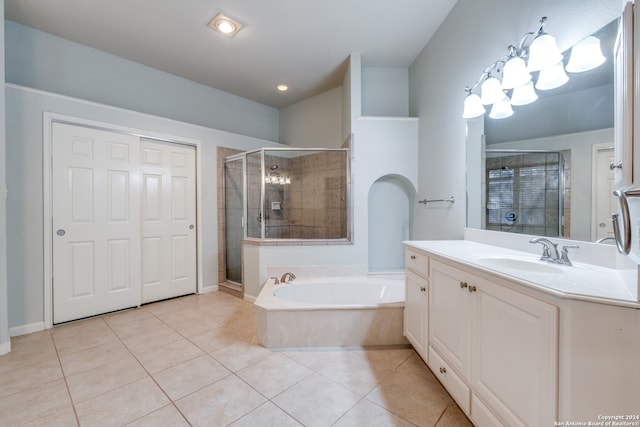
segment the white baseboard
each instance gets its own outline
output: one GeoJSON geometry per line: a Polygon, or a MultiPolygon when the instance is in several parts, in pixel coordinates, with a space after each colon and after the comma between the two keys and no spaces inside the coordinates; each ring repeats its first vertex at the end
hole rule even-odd
{"type": "Polygon", "coordinates": [[[0,356],[9,353],[11,350],[11,345],[10,341],[8,341],[5,343],[0,344],[0,356]]]}
{"type": "Polygon", "coordinates": [[[199,294],[204,294],[217,291],[219,290],[219,286],[217,285],[213,285],[211,286],[204,287],[200,290],[199,294]]]}
{"type": "Polygon", "coordinates": [[[28,334],[31,333],[41,331],[45,329],[45,322],[36,322],[34,323],[28,324],[15,327],[9,329],[9,333],[11,337],[28,334]]]}
{"type": "Polygon", "coordinates": [[[245,293],[243,297],[244,299],[244,300],[251,303],[255,303],[256,297],[246,294],[245,293]]]}

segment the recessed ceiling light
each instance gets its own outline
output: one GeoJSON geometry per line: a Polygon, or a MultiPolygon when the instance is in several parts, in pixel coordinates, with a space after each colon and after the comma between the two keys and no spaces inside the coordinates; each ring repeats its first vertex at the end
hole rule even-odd
{"type": "Polygon", "coordinates": [[[208,24],[209,27],[218,32],[228,37],[232,37],[242,28],[242,24],[235,20],[221,13],[217,13],[208,24]]]}
{"type": "Polygon", "coordinates": [[[284,92],[288,90],[290,88],[285,84],[279,84],[275,86],[278,91],[284,92]]]}

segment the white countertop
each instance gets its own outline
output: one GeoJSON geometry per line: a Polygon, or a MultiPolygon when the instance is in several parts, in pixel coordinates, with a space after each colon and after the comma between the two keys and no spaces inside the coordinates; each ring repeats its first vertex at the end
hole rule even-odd
{"type": "Polygon", "coordinates": [[[637,289],[633,289],[627,286],[616,269],[576,262],[571,267],[539,261],[540,255],[464,240],[438,240],[436,241],[405,241],[406,245],[426,252],[433,256],[451,260],[513,281],[521,285],[540,290],[555,296],[601,303],[640,308],[637,289]],[[535,266],[539,263],[540,268],[511,268],[491,261],[507,258],[522,262],[527,266],[535,266]]]}

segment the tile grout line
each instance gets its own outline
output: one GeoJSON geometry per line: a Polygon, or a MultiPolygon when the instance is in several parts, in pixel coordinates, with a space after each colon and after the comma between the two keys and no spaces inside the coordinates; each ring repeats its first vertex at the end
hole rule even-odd
{"type": "MultiPolygon", "coordinates": [[[[192,425],[187,418],[177,406],[174,401],[166,392],[142,363],[138,358],[132,351],[122,340],[122,339],[112,327],[105,321],[114,334],[117,336],[120,342],[127,350],[136,361],[140,365],[147,375],[164,395],[166,396],[170,403],[183,418],[187,424],[192,425]]],[[[130,424],[147,416],[165,407],[165,406],[160,407],[135,419],[126,423],[130,424]]],[[[166,325],[170,327],[164,320],[159,318],[155,313],[150,310],[147,310],[150,314],[162,322],[166,325]]],[[[117,388],[124,387],[122,386],[117,388]]]]}
{"type": "Polygon", "coordinates": [[[70,389],[67,378],[67,374],[66,374],[61,362],[60,355],[56,342],[53,336],[53,327],[49,333],[56,353],[56,357],[63,377],[71,405],[77,425],[80,426],[79,416],[77,412],[76,405],[71,394],[70,389]]]}

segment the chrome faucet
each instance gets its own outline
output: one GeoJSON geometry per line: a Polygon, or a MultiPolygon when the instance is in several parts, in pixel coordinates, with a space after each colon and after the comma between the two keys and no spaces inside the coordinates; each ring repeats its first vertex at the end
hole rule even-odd
{"type": "Polygon", "coordinates": [[[280,281],[281,283],[285,283],[289,281],[291,281],[296,278],[295,274],[294,274],[290,272],[286,272],[281,276],[280,281]],[[289,280],[287,280],[287,278],[288,276],[289,280]]]}
{"type": "Polygon", "coordinates": [[[552,242],[548,239],[543,237],[535,237],[530,240],[530,243],[539,243],[544,245],[542,256],[541,256],[540,260],[563,265],[571,266],[572,264],[568,256],[568,249],[573,248],[580,248],[576,245],[563,245],[561,250],[559,253],[557,248],[558,244],[552,242]]]}
{"type": "Polygon", "coordinates": [[[544,261],[554,262],[558,261],[560,258],[557,247],[557,243],[552,243],[549,239],[542,237],[534,237],[528,242],[533,243],[539,243],[544,245],[542,256],[539,260],[544,261]]]}

